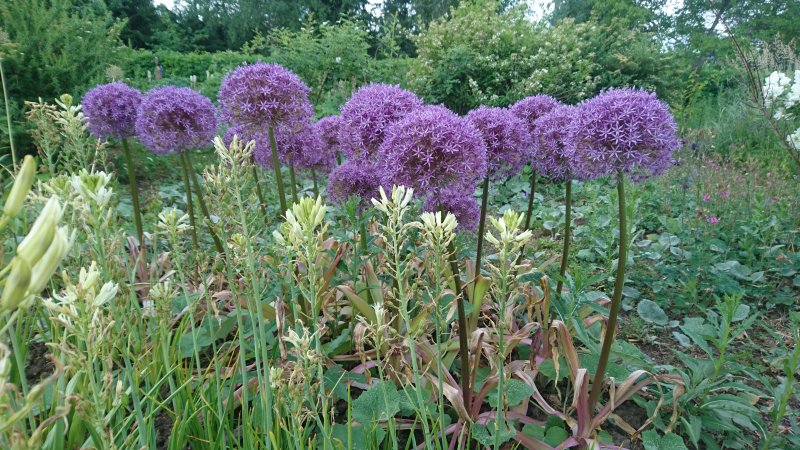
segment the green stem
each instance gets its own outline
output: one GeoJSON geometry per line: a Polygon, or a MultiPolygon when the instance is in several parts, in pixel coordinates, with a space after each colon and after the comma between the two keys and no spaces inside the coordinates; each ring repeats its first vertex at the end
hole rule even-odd
{"type": "Polygon", "coordinates": [[[270,141],[273,164],[278,192],[280,211],[278,217],[279,221],[281,216],[286,213],[287,207],[285,197],[285,193],[278,155],[276,142],[273,128],[269,126],[268,132],[270,141]]]}
{"type": "Polygon", "coordinates": [[[138,240],[140,245],[144,245],[143,229],[138,191],[138,187],[134,169],[133,158],[127,139],[122,139],[123,152],[126,162],[127,169],[133,207],[134,217],[137,233],[138,240]]]}
{"type": "Polygon", "coordinates": [[[468,328],[467,323],[464,304],[464,298],[466,294],[462,287],[457,260],[457,255],[452,241],[448,246],[448,250],[450,254],[450,260],[449,262],[456,289],[456,295],[459,331],[459,342],[461,387],[463,395],[465,410],[471,411],[472,392],[470,385],[470,371],[468,341],[466,332],[468,328]]]}
{"type": "Polygon", "coordinates": [[[311,173],[312,173],[313,186],[313,190],[314,196],[315,198],[319,196],[319,192],[317,176],[316,171],[312,169],[311,173]]]}
{"type": "Polygon", "coordinates": [[[489,182],[489,178],[488,175],[484,178],[482,190],[481,209],[477,241],[477,248],[475,264],[475,274],[476,280],[480,275],[485,229],[488,198],[489,182]]]}
{"type": "Polygon", "coordinates": [[[266,204],[264,199],[258,174],[258,170],[255,164],[252,164],[252,173],[254,180],[256,191],[257,197],[259,201],[260,207],[266,219],[267,215],[266,204]]]}
{"type": "Polygon", "coordinates": [[[299,202],[298,198],[298,194],[296,184],[295,172],[294,168],[293,159],[290,158],[289,165],[289,172],[290,178],[291,188],[292,200],[294,204],[299,202]]]}
{"type": "Polygon", "coordinates": [[[15,145],[14,144],[12,127],[11,114],[8,97],[3,68],[2,63],[2,58],[0,58],[0,81],[2,84],[3,93],[5,105],[7,123],[9,138],[9,142],[12,158],[12,162],[15,172],[17,169],[17,161],[15,145]]]}
{"type": "Polygon", "coordinates": [[[528,207],[526,215],[525,226],[524,230],[529,230],[531,222],[532,214],[533,210],[534,196],[536,189],[537,176],[536,171],[532,169],[530,189],[528,203],[528,207]]]}
{"type": "MultiPolygon", "coordinates": [[[[785,373],[786,377],[785,381],[786,385],[779,401],[777,410],[774,410],[774,422],[770,432],[765,439],[762,445],[762,450],[770,450],[772,442],[777,434],[780,426],[785,416],[788,403],[792,396],[793,392],[794,378],[793,374],[797,372],[798,362],[800,359],[800,345],[796,345],[794,351],[785,363],[785,373]]],[[[798,339],[800,339],[800,333],[798,333],[798,339]]]]}
{"type": "Polygon", "coordinates": [[[188,213],[190,221],[192,240],[195,250],[199,251],[199,247],[196,229],[195,217],[194,212],[189,171],[185,158],[181,156],[180,159],[182,163],[184,187],[186,198],[188,213]]]}
{"type": "Polygon", "coordinates": [[[627,258],[627,227],[624,176],[621,170],[617,174],[617,181],[619,216],[619,247],[616,277],[609,315],[597,368],[593,381],[589,402],[589,409],[590,415],[594,413],[595,406],[598,400],[604,379],[605,371],[614,337],[618,313],[621,301],[621,297],[625,274],[625,269],[627,258]]]}
{"type": "Polygon", "coordinates": [[[214,228],[209,211],[205,202],[200,185],[195,173],[189,152],[182,153],[181,157],[184,158],[184,162],[190,174],[190,176],[197,198],[202,213],[205,217],[205,221],[214,242],[216,248],[219,253],[224,255],[225,253],[224,247],[214,228]]]}
{"type": "Polygon", "coordinates": [[[557,294],[561,296],[563,283],[568,263],[569,248],[571,239],[571,218],[572,196],[572,179],[567,179],[565,187],[565,219],[563,240],[564,239],[562,256],[559,274],[560,276],[557,285],[557,294]]]}

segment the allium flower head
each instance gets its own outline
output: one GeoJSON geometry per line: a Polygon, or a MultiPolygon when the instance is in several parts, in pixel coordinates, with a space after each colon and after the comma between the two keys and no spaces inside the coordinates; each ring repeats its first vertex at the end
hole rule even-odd
{"type": "Polygon", "coordinates": [[[487,149],[487,172],[491,178],[497,180],[517,174],[530,159],[530,154],[529,150],[531,137],[527,130],[527,126],[524,121],[512,113],[509,109],[482,106],[469,112],[466,117],[481,133],[487,149]]]}
{"type": "Polygon", "coordinates": [[[542,94],[527,97],[519,101],[510,107],[510,110],[518,117],[524,120],[528,127],[530,133],[535,139],[536,130],[534,124],[536,120],[549,112],[561,104],[558,100],[550,96],[542,94]]]}
{"type": "Polygon", "coordinates": [[[221,107],[221,116],[225,121],[243,128],[265,129],[269,127],[278,128],[285,123],[299,120],[303,121],[312,116],[313,109],[308,97],[310,90],[296,74],[277,64],[259,63],[241,66],[228,73],[224,78],[219,90],[218,97],[221,107]]]}
{"type": "Polygon", "coordinates": [[[167,86],[154,89],[148,92],[139,106],[136,123],[137,136],[143,145],[156,154],[166,154],[209,145],[216,134],[217,124],[214,107],[209,99],[188,88],[167,86]]]}
{"type": "Polygon", "coordinates": [[[561,105],[536,120],[534,125],[537,130],[537,134],[533,141],[533,156],[531,160],[532,167],[537,171],[547,175],[556,181],[563,181],[574,178],[581,178],[588,176],[586,168],[582,167],[583,159],[578,157],[574,137],[574,124],[577,119],[578,110],[575,106],[561,105]]]}
{"type": "Polygon", "coordinates": [[[422,100],[413,93],[396,85],[378,84],[370,84],[357,90],[341,108],[341,127],[339,137],[343,150],[348,157],[353,159],[373,157],[384,139],[384,135],[388,127],[411,112],[423,106],[422,100]]]}
{"type": "Polygon", "coordinates": [[[472,190],[459,187],[448,187],[428,196],[424,205],[424,210],[431,212],[442,211],[452,213],[457,220],[459,229],[472,231],[476,230],[480,214],[480,207],[473,195],[472,190]]]}
{"type": "Polygon", "coordinates": [[[88,91],[83,99],[83,111],[88,121],[89,130],[92,135],[101,139],[107,139],[111,138],[122,139],[136,135],[135,125],[137,114],[137,109],[141,102],[143,97],[139,91],[121,82],[97,85],[88,91]]]}
{"type": "Polygon", "coordinates": [[[467,120],[457,115],[443,106],[427,106],[414,111],[401,120],[387,128],[386,135],[377,155],[377,160],[382,173],[384,185],[401,185],[412,187],[419,192],[425,194],[437,191],[447,186],[456,185],[465,186],[486,175],[487,163],[486,148],[479,130],[467,120]]]}
{"type": "Polygon", "coordinates": [[[335,155],[341,152],[341,145],[339,139],[339,134],[341,126],[341,120],[340,116],[328,116],[321,119],[315,123],[323,140],[323,144],[328,148],[331,154],[335,155]]]}
{"type": "Polygon", "coordinates": [[[639,179],[663,173],[671,164],[673,151],[678,148],[680,144],[676,134],[677,126],[668,106],[657,98],[655,94],[640,89],[611,89],[579,104],[579,118],[576,124],[576,142],[579,151],[585,158],[585,167],[591,168],[593,174],[600,176],[611,174],[620,170],[639,179]]]}
{"type": "Polygon", "coordinates": [[[323,170],[327,172],[334,165],[334,156],[324,144],[319,128],[312,123],[306,122],[303,127],[295,131],[291,129],[279,129],[275,134],[278,153],[281,160],[287,163],[291,162],[295,168],[323,170]]]}
{"type": "Polygon", "coordinates": [[[340,205],[352,196],[358,196],[361,200],[362,208],[368,206],[371,199],[379,196],[380,177],[373,164],[365,161],[348,160],[331,172],[328,179],[329,180],[327,189],[328,195],[333,202],[340,205]]]}

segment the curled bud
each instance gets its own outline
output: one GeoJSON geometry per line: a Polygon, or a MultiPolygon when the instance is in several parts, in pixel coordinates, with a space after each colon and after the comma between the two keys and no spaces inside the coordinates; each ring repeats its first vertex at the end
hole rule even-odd
{"type": "Polygon", "coordinates": [[[18,307],[21,302],[25,299],[32,277],[30,266],[26,260],[15,256],[11,263],[11,270],[5,284],[0,302],[0,311],[12,311],[18,307]]]}
{"type": "Polygon", "coordinates": [[[7,217],[15,217],[20,211],[33,182],[36,171],[36,164],[34,158],[28,154],[24,159],[20,170],[15,180],[11,190],[6,200],[3,212],[7,217]]]}
{"type": "Polygon", "coordinates": [[[45,287],[59,265],[68,252],[70,246],[70,242],[67,236],[65,228],[62,227],[57,229],[53,237],[52,242],[46,253],[37,264],[33,267],[29,292],[34,295],[40,293],[45,287]]]}
{"type": "Polygon", "coordinates": [[[37,265],[36,264],[49,247],[52,240],[56,225],[60,219],[62,214],[62,210],[58,201],[55,197],[51,197],[32,226],[30,231],[17,248],[17,254],[26,259],[31,266],[37,265]]]}

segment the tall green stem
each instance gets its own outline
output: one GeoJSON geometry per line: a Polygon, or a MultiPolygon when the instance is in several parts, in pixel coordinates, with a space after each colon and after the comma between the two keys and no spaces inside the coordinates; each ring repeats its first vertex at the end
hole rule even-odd
{"type": "Polygon", "coordinates": [[[319,191],[318,184],[317,175],[316,171],[312,169],[311,174],[312,172],[313,188],[313,192],[315,197],[319,197],[319,191]]]}
{"type": "Polygon", "coordinates": [[[262,212],[266,219],[267,215],[266,204],[264,199],[258,174],[258,169],[254,163],[252,166],[252,173],[256,189],[257,198],[258,198],[262,212]]]}
{"type": "Polygon", "coordinates": [[[290,159],[289,164],[289,173],[290,177],[291,189],[292,199],[293,203],[298,203],[298,194],[296,184],[295,172],[294,167],[293,161],[294,160],[290,159]]]}
{"type": "Polygon", "coordinates": [[[625,274],[625,269],[627,258],[627,229],[625,193],[624,184],[624,176],[621,170],[617,174],[617,183],[619,214],[619,247],[617,269],[613,295],[610,307],[609,315],[597,368],[593,381],[589,402],[589,412],[593,413],[602,388],[606,368],[614,338],[618,312],[620,306],[625,274]]]}
{"type": "Polygon", "coordinates": [[[12,162],[15,172],[17,169],[17,162],[16,151],[13,138],[13,132],[12,127],[11,114],[8,97],[4,74],[2,63],[2,58],[0,58],[0,81],[2,84],[3,93],[5,106],[7,123],[9,137],[9,141],[12,158],[12,162]]]}
{"type": "Polygon", "coordinates": [[[122,139],[123,152],[125,157],[129,182],[133,207],[135,225],[136,227],[138,240],[140,245],[144,245],[143,229],[138,191],[138,187],[134,169],[133,158],[127,139],[122,139]]]}
{"type": "Polygon", "coordinates": [[[488,198],[489,182],[489,176],[487,175],[484,179],[482,188],[481,211],[479,223],[477,247],[475,266],[475,274],[476,280],[480,275],[484,237],[488,198]]]}
{"type": "Polygon", "coordinates": [[[273,164],[278,192],[280,211],[278,216],[279,220],[282,215],[286,213],[287,207],[285,198],[285,194],[283,182],[275,137],[273,128],[269,127],[268,131],[272,155],[273,164]]]}
{"type": "Polygon", "coordinates": [[[529,194],[528,205],[525,222],[525,226],[524,230],[529,230],[531,222],[532,214],[534,199],[536,188],[537,175],[535,170],[531,167],[532,171],[531,178],[530,190],[529,194]]]}
{"type": "Polygon", "coordinates": [[[209,211],[205,202],[199,182],[194,171],[189,152],[187,151],[180,156],[184,159],[184,164],[190,174],[190,176],[197,198],[199,204],[206,223],[213,240],[216,248],[219,253],[224,255],[225,253],[224,247],[214,228],[209,211]]]}
{"type": "Polygon", "coordinates": [[[189,175],[189,170],[185,159],[181,156],[180,158],[183,171],[183,175],[184,187],[186,198],[188,213],[190,221],[193,246],[199,251],[199,247],[197,235],[195,218],[193,205],[191,185],[189,175]]]}
{"type": "Polygon", "coordinates": [[[560,276],[557,285],[557,294],[561,296],[563,283],[568,263],[569,248],[571,239],[571,217],[572,195],[572,179],[567,179],[565,186],[565,217],[563,250],[559,274],[560,276]]]}
{"type": "Polygon", "coordinates": [[[459,342],[461,385],[464,401],[464,406],[467,411],[471,410],[472,391],[470,385],[470,375],[469,352],[467,334],[468,329],[464,304],[464,298],[466,294],[462,287],[457,260],[457,255],[453,244],[451,241],[448,246],[448,250],[450,254],[450,258],[449,262],[456,290],[456,296],[458,319],[459,333],[459,342]]]}

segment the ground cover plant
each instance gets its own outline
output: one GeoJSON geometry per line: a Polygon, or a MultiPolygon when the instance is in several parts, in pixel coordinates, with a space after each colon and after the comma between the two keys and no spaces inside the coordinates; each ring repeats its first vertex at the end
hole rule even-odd
{"type": "MultiPolygon", "coordinates": [[[[738,93],[692,109],[666,98],[680,98],[659,75],[581,56],[604,31],[568,19],[551,28],[530,28],[522,8],[484,8],[493,2],[465,2],[413,40],[422,47],[406,85],[371,80],[365,33],[353,22],[315,27],[255,37],[244,50],[249,56],[240,64],[184,79],[115,76],[82,92],[27,102],[24,116],[36,154],[13,151],[3,160],[0,271],[0,446],[11,449],[136,448],[513,449],[790,449],[800,445],[797,409],[800,270],[796,121],[800,77],[784,65],[759,66],[754,91],[743,77],[738,93]],[[548,47],[551,38],[566,48],[564,67],[552,67],[555,53],[515,59],[522,46],[548,47]],[[462,31],[484,23],[502,30],[484,50],[462,31]],[[343,68],[336,56],[350,38],[359,42],[343,68]],[[752,155],[737,137],[764,144],[771,153],[752,155]],[[582,67],[560,88],[549,78],[582,67]],[[275,53],[263,62],[256,52],[277,40],[275,53]],[[758,139],[736,126],[762,125],[758,139]],[[302,59],[306,52],[322,64],[318,71],[302,59]],[[733,120],[747,110],[752,123],[733,120]]],[[[776,59],[765,49],[759,61],[776,59]]]]}

